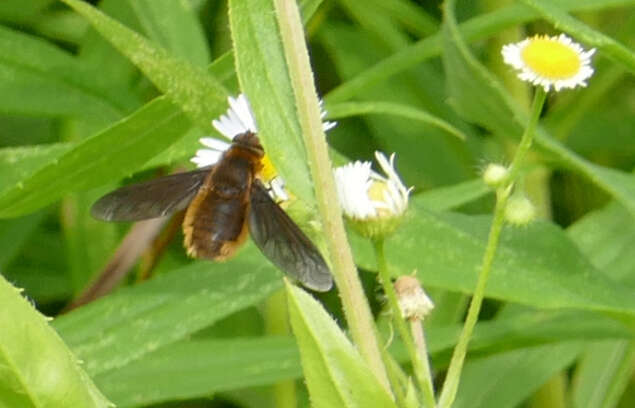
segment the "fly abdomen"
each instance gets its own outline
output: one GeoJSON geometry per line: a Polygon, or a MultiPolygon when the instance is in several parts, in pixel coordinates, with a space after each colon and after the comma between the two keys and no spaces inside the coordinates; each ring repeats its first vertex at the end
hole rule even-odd
{"type": "Polygon", "coordinates": [[[184,245],[191,256],[216,260],[224,260],[231,256],[235,251],[246,239],[247,231],[245,215],[248,209],[247,207],[246,194],[238,194],[227,196],[218,192],[215,188],[210,189],[203,187],[198,193],[188,208],[183,223],[183,229],[185,238],[184,245]]]}

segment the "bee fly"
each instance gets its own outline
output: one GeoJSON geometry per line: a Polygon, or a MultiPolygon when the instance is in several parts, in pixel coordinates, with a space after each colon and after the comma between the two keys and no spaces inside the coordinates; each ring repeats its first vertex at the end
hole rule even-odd
{"type": "Polygon", "coordinates": [[[234,137],[232,144],[216,164],[188,172],[166,176],[142,183],[125,186],[102,197],[91,207],[91,214],[96,218],[107,221],[135,221],[164,216],[187,208],[183,223],[184,245],[191,256],[218,261],[229,259],[245,240],[248,230],[256,245],[272,263],[308,288],[318,291],[328,291],[332,286],[332,278],[328,267],[316,247],[280,207],[275,203],[258,177],[263,166],[264,151],[256,135],[250,131],[234,137]]]}

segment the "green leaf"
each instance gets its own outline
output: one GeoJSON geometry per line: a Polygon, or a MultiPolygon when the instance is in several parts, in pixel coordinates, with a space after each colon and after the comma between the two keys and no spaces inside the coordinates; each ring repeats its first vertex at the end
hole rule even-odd
{"type": "MultiPolygon", "coordinates": [[[[173,162],[192,154],[198,144],[197,139],[202,135],[195,131],[191,132],[181,141],[174,143],[190,127],[190,123],[166,97],[160,97],[151,102],[121,122],[100,134],[87,139],[70,151],[71,145],[58,145],[21,148],[0,151],[0,170],[4,176],[0,179],[0,217],[15,216],[31,212],[58,199],[69,192],[90,188],[127,176],[142,167],[144,163],[171,144],[172,146],[145,167],[151,167],[173,162]],[[85,171],[81,175],[77,173],[78,169],[85,171]]],[[[209,67],[209,71],[221,80],[231,82],[234,76],[231,54],[226,53],[209,67]]],[[[206,106],[210,111],[217,112],[206,119],[206,126],[210,126],[208,121],[227,108],[225,99],[206,106]]],[[[178,80],[189,81],[179,73],[178,80]]],[[[135,36],[123,29],[124,35],[135,36]]]]}
{"type": "Polygon", "coordinates": [[[0,3],[0,18],[8,20],[20,20],[28,18],[41,12],[48,4],[53,2],[55,0],[32,0],[27,3],[20,0],[6,0],[0,3]]]}
{"type": "Polygon", "coordinates": [[[538,12],[542,18],[550,22],[557,28],[566,32],[589,45],[596,48],[602,53],[617,62],[620,63],[632,73],[635,73],[635,54],[622,44],[594,29],[580,21],[572,17],[562,8],[550,1],[534,0],[521,0],[527,5],[538,12]]]}
{"type": "MultiPolygon", "coordinates": [[[[571,311],[533,310],[514,313],[510,316],[503,316],[490,321],[483,321],[478,323],[470,343],[469,349],[472,355],[481,357],[499,353],[503,350],[510,350],[542,345],[573,341],[584,339],[588,341],[599,340],[624,340],[632,338],[633,330],[612,318],[593,312],[571,311]]],[[[452,325],[426,327],[426,335],[430,352],[437,358],[441,356],[448,356],[454,346],[462,328],[462,324],[457,323],[452,325]]]]}
{"type": "Polygon", "coordinates": [[[42,212],[23,217],[9,220],[0,220],[0,270],[4,269],[11,260],[15,256],[29,236],[41,221],[44,215],[42,212]]]}
{"type": "Polygon", "coordinates": [[[567,149],[559,143],[551,138],[542,128],[539,128],[536,135],[536,141],[539,146],[555,156],[566,167],[576,171],[583,175],[590,181],[613,196],[619,201],[633,214],[635,214],[635,174],[630,174],[619,170],[601,166],[590,162],[584,159],[567,149]]]}
{"type": "Polygon", "coordinates": [[[248,97],[257,122],[260,140],[275,166],[294,193],[311,206],[315,202],[313,190],[308,181],[310,177],[299,123],[297,119],[293,93],[271,0],[230,0],[229,11],[237,74],[242,90],[248,97]]]}
{"type": "MultiPolygon", "coordinates": [[[[54,303],[58,305],[64,304],[73,293],[66,272],[67,265],[64,250],[64,240],[60,238],[59,228],[52,227],[52,222],[59,213],[59,209],[53,208],[49,211],[41,211],[37,214],[33,214],[22,218],[43,216],[43,220],[29,235],[27,240],[21,243],[21,247],[12,261],[2,271],[3,276],[14,285],[23,289],[34,302],[44,308],[54,303]]],[[[5,220],[10,223],[15,220],[5,220]]],[[[20,239],[20,233],[15,238],[20,239]]]]}
{"type": "Polygon", "coordinates": [[[321,4],[322,4],[323,0],[298,0],[298,7],[299,7],[303,24],[307,23],[315,13],[321,4]]]}
{"type": "Polygon", "coordinates": [[[90,208],[95,201],[112,188],[108,187],[94,190],[88,193],[71,194],[63,199],[61,203],[61,222],[67,266],[65,271],[71,284],[74,294],[78,293],[87,286],[99,270],[103,268],[119,244],[120,238],[117,225],[113,223],[106,223],[91,216],[90,208]]]}
{"type": "MultiPolygon", "coordinates": [[[[73,294],[73,290],[67,276],[63,275],[64,265],[58,265],[58,264],[42,266],[43,261],[48,261],[41,256],[37,259],[29,253],[29,264],[24,264],[20,258],[3,271],[7,279],[24,289],[31,299],[44,307],[49,305],[62,304],[66,303],[73,294]],[[39,260],[41,263],[34,262],[39,260]]],[[[60,244],[59,253],[58,259],[63,253],[63,249],[60,244]]],[[[48,248],[54,248],[54,246],[48,246],[48,248]]]]}
{"type": "Polygon", "coordinates": [[[366,30],[371,33],[380,47],[395,50],[402,48],[409,43],[409,38],[398,25],[390,18],[389,14],[379,8],[371,3],[364,3],[347,0],[341,0],[340,3],[354,21],[366,30]]]}
{"type": "Polygon", "coordinates": [[[210,57],[203,29],[189,2],[168,0],[137,0],[129,3],[145,33],[151,40],[167,49],[175,56],[185,59],[198,66],[204,67],[208,64],[210,57]]]}
{"type": "Polygon", "coordinates": [[[169,400],[188,399],[207,396],[217,392],[274,384],[279,381],[302,377],[298,350],[292,338],[277,337],[263,337],[265,338],[195,340],[176,343],[162,348],[137,361],[117,370],[113,370],[95,377],[95,381],[107,396],[120,407],[145,405],[169,400]]]}
{"type": "Polygon", "coordinates": [[[635,344],[631,341],[623,340],[621,341],[608,341],[591,345],[585,350],[575,371],[572,383],[572,395],[573,405],[577,408],[601,408],[618,406],[619,401],[635,371],[635,344]]]}
{"type": "MultiPolygon", "coordinates": [[[[44,163],[36,162],[37,155],[31,155],[33,168],[27,168],[20,172],[23,178],[0,191],[0,218],[17,216],[31,212],[53,202],[72,191],[93,188],[109,181],[113,181],[129,175],[148,160],[171,144],[189,128],[190,123],[164,99],[157,99],[130,116],[108,129],[83,140],[69,149],[65,147],[56,147],[53,153],[46,151],[47,159],[44,163]],[[58,155],[60,150],[64,150],[64,154],[58,155]]],[[[15,160],[9,155],[9,160],[15,160]]]]}
{"type": "Polygon", "coordinates": [[[19,290],[8,283],[4,278],[0,275],[0,319],[2,326],[0,333],[0,405],[8,407],[106,407],[112,405],[99,391],[79,365],[77,360],[57,334],[48,324],[47,319],[42,315],[21,295],[19,290]]]}
{"type": "MultiPolygon", "coordinates": [[[[401,72],[409,69],[426,60],[440,55],[443,49],[441,32],[424,38],[416,43],[402,49],[388,57],[367,68],[350,80],[341,84],[329,93],[326,98],[327,103],[341,102],[354,96],[360,92],[401,72]]],[[[482,40],[497,34],[502,30],[506,28],[535,20],[540,16],[537,12],[522,4],[513,4],[506,7],[497,9],[490,13],[479,15],[460,25],[462,35],[469,41],[475,41],[482,40]]],[[[630,5],[631,0],[557,0],[563,10],[574,11],[591,11],[605,8],[630,5]]]]}
{"type": "MultiPolygon", "coordinates": [[[[63,8],[63,12],[67,15],[67,19],[74,19],[75,27],[80,24],[84,25],[82,32],[75,41],[78,45],[78,58],[85,69],[90,72],[93,86],[97,86],[109,89],[118,95],[131,95],[135,102],[133,108],[138,108],[147,96],[146,90],[131,85],[139,83],[142,78],[139,74],[139,70],[123,55],[95,30],[91,26],[85,18],[70,9],[63,8]],[[103,69],[106,62],[109,69],[103,69]]],[[[134,30],[140,30],[138,21],[129,2],[122,2],[118,0],[103,0],[98,4],[101,11],[134,30]]],[[[148,84],[141,82],[145,88],[148,84]]]]}
{"type": "MultiPolygon", "coordinates": [[[[520,135],[527,121],[527,114],[511,97],[504,89],[498,80],[489,73],[471,53],[463,41],[457,28],[453,12],[454,2],[450,1],[446,5],[444,29],[444,52],[443,59],[448,79],[449,90],[453,104],[464,117],[494,131],[499,134],[511,137],[520,135]]],[[[536,130],[535,140],[537,145],[560,161],[564,165],[582,174],[599,187],[611,194],[628,207],[631,212],[635,213],[635,176],[612,169],[593,164],[570,151],[553,139],[542,127],[536,130]]]]}
{"type": "MultiPolygon", "coordinates": [[[[241,390],[247,386],[260,386],[271,385],[281,380],[298,379],[302,377],[299,354],[295,342],[286,338],[260,338],[238,339],[212,339],[185,341],[166,346],[120,368],[96,375],[95,380],[100,387],[118,406],[139,405],[174,399],[190,399],[222,391],[241,390]]],[[[629,339],[633,333],[612,319],[596,314],[577,312],[544,312],[520,314],[511,318],[495,320],[478,324],[469,351],[480,356],[487,356],[509,350],[584,338],[590,340],[629,339]]],[[[461,327],[456,325],[442,327],[434,326],[425,328],[430,352],[436,357],[450,352],[455,343],[461,327]]],[[[405,351],[394,350],[403,362],[408,359],[405,351]]]]}
{"type": "MultiPolygon", "coordinates": [[[[632,272],[635,261],[631,255],[635,249],[635,221],[624,208],[615,203],[610,203],[604,208],[590,213],[567,229],[568,235],[589,258],[599,268],[607,275],[625,284],[635,285],[635,276],[632,272]]],[[[619,400],[626,389],[635,369],[635,347],[631,336],[625,340],[600,342],[591,344],[586,348],[575,371],[572,385],[572,399],[576,408],[596,408],[617,406],[619,400]]]]}
{"type": "Polygon", "coordinates": [[[4,112],[35,115],[74,115],[106,123],[119,118],[130,108],[125,102],[125,98],[118,97],[108,90],[95,86],[89,74],[79,63],[77,59],[46,42],[40,39],[0,26],[0,52],[2,56],[0,60],[0,110],[4,112]]]}
{"type": "Polygon", "coordinates": [[[49,163],[55,162],[59,157],[68,151],[73,147],[73,143],[55,143],[57,144],[27,146],[19,147],[11,147],[0,149],[0,173],[3,177],[0,180],[0,194],[3,192],[16,185],[20,187],[23,180],[29,177],[38,170],[44,167],[49,163]]]}
{"type": "MultiPolygon", "coordinates": [[[[52,202],[71,191],[94,187],[109,181],[113,181],[128,175],[142,167],[149,158],[154,157],[145,167],[147,168],[174,162],[192,154],[198,144],[197,139],[202,135],[197,131],[193,131],[171,146],[163,154],[155,156],[189,128],[190,123],[166,97],[160,97],[151,102],[124,120],[101,134],[88,139],[67,155],[61,158],[61,154],[70,149],[70,145],[52,145],[48,147],[41,146],[0,151],[0,169],[6,177],[0,178],[0,216],[14,216],[26,213],[52,202]],[[3,198],[20,202],[23,198],[28,205],[20,209],[15,208],[5,215],[2,210],[3,198]],[[103,165],[106,158],[120,158],[122,162],[115,166],[109,160],[104,167],[97,165],[96,158],[101,160],[103,165]],[[39,190],[40,187],[58,178],[52,192],[39,190]],[[94,168],[91,172],[85,173],[83,177],[77,178],[76,168],[94,168]]],[[[209,72],[223,81],[231,83],[234,77],[232,58],[230,53],[226,53],[209,66],[209,72]]],[[[219,113],[226,109],[226,101],[223,100],[208,108],[219,113]]]]}
{"type": "Polygon", "coordinates": [[[202,129],[208,130],[212,128],[210,121],[221,113],[224,106],[227,93],[223,86],[201,68],[175,57],[170,56],[166,50],[153,44],[138,34],[102,13],[88,4],[77,0],[61,0],[88,20],[94,28],[115,46],[120,52],[126,56],[162,91],[175,103],[202,129]]]}
{"type": "MultiPolygon", "coordinates": [[[[609,279],[593,267],[559,228],[549,223],[536,222],[523,229],[504,228],[485,296],[534,306],[540,308],[572,308],[635,314],[635,299],[632,295],[632,290],[609,279]]],[[[437,214],[429,212],[415,198],[410,205],[408,218],[387,243],[386,251],[391,270],[395,276],[417,272],[421,281],[428,285],[468,293],[474,288],[491,221],[491,216],[471,216],[456,214],[437,214]]],[[[368,248],[355,242],[357,264],[366,269],[375,269],[374,257],[368,248]]]]}
{"type": "Polygon", "coordinates": [[[226,263],[198,262],[163,275],[137,286],[126,288],[56,319],[54,325],[79,358],[85,362],[85,369],[93,376],[111,370],[116,370],[162,347],[175,342],[199,330],[236,311],[259,302],[281,286],[279,275],[273,266],[264,260],[254,247],[250,246],[235,259],[226,263]]]}
{"type": "Polygon", "coordinates": [[[449,134],[463,140],[467,139],[464,133],[444,120],[437,117],[421,109],[414,108],[410,106],[401,104],[388,102],[373,101],[371,102],[352,102],[329,105],[327,111],[327,115],[328,119],[336,119],[359,115],[376,114],[392,115],[419,121],[429,124],[443,130],[449,134]]]}
{"type": "Polygon", "coordinates": [[[480,178],[448,186],[427,190],[417,195],[417,200],[424,207],[433,211],[442,211],[454,209],[482,197],[491,192],[491,190],[480,178]]]}
{"type": "MultiPolygon", "coordinates": [[[[167,164],[171,164],[177,161],[192,157],[194,152],[200,147],[199,139],[206,134],[196,128],[192,128],[187,134],[161,153],[147,163],[144,168],[152,168],[167,164]]],[[[219,57],[211,64],[207,68],[209,73],[220,81],[231,90],[237,90],[238,87],[234,69],[233,56],[232,52],[227,52],[219,57]]],[[[172,105],[175,112],[178,111],[178,107],[172,105]]],[[[227,108],[227,103],[224,103],[222,107],[227,108]]]]}
{"type": "Polygon", "coordinates": [[[566,233],[569,237],[591,261],[594,265],[612,279],[631,286],[635,286],[635,276],[632,272],[635,268],[635,259],[632,255],[635,251],[635,219],[621,206],[617,203],[613,202],[601,209],[591,212],[568,228],[566,233]]]}
{"type": "Polygon", "coordinates": [[[299,346],[303,370],[313,406],[317,408],[324,407],[383,407],[396,407],[388,393],[373,375],[358,353],[330,316],[326,313],[320,304],[304,291],[287,283],[286,285],[291,325],[299,346]]]}
{"type": "Polygon", "coordinates": [[[464,369],[456,400],[453,407],[460,408],[511,407],[516,406],[529,396],[556,373],[564,369],[573,362],[582,349],[582,345],[578,343],[568,344],[564,344],[544,346],[502,353],[487,358],[467,362],[464,369]]]}
{"type": "MultiPolygon", "coordinates": [[[[415,185],[417,190],[424,186],[456,183],[472,176],[473,160],[464,160],[469,156],[467,143],[460,143],[457,139],[447,137],[447,133],[434,126],[418,121],[407,121],[395,116],[379,117],[372,115],[361,120],[343,120],[329,138],[333,146],[351,157],[372,157],[373,151],[397,152],[397,162],[400,173],[409,185],[415,185]]],[[[415,70],[407,72],[397,81],[359,90],[355,97],[369,102],[384,101],[388,98],[401,105],[408,105],[410,110],[419,109],[431,112],[467,133],[469,129],[461,123],[460,118],[444,103],[443,88],[444,79],[438,70],[427,64],[415,70]]],[[[346,78],[354,76],[367,66],[384,57],[385,51],[377,45],[374,37],[349,27],[332,23],[320,31],[321,44],[327,50],[341,77],[346,78]]]]}
{"type": "Polygon", "coordinates": [[[399,21],[405,28],[421,37],[424,37],[437,31],[439,27],[438,21],[428,13],[425,9],[405,0],[370,0],[370,4],[377,8],[388,15],[393,19],[399,21]]]}

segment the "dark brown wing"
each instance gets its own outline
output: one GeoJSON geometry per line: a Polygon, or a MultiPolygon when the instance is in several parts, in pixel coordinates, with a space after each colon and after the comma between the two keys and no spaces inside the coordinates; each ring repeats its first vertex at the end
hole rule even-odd
{"type": "Polygon", "coordinates": [[[250,211],[248,221],[249,231],[254,242],[273,264],[308,288],[317,291],[328,291],[332,286],[332,277],[328,267],[316,247],[280,207],[273,201],[260,181],[255,179],[251,188],[250,211]]]}
{"type": "Polygon", "coordinates": [[[193,171],[175,174],[155,179],[142,183],[129,185],[116,190],[100,198],[91,208],[91,215],[96,218],[107,221],[134,221],[160,217],[185,209],[198,191],[212,167],[208,166],[193,171]]]}

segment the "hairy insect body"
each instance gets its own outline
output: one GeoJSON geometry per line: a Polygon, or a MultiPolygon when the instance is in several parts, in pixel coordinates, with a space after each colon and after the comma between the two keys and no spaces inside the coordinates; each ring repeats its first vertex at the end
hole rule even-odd
{"type": "Polygon", "coordinates": [[[224,153],[215,165],[122,187],[100,198],[91,208],[91,212],[96,218],[108,221],[135,221],[164,216],[186,209],[183,223],[184,245],[190,256],[218,261],[226,260],[233,255],[249,233],[254,243],[273,264],[306,287],[318,291],[327,291],[332,287],[333,281],[328,266],[316,247],[270,196],[265,184],[259,179],[263,164],[264,151],[256,135],[250,131],[234,136],[231,147],[224,153]]]}
{"type": "Polygon", "coordinates": [[[260,144],[252,145],[254,141],[245,141],[252,144],[243,145],[236,143],[225,152],[219,163],[210,173],[187,209],[183,224],[184,238],[184,245],[189,255],[196,257],[220,261],[228,259],[245,240],[248,233],[246,218],[249,210],[250,192],[253,181],[262,168],[261,161],[260,144]]]}

